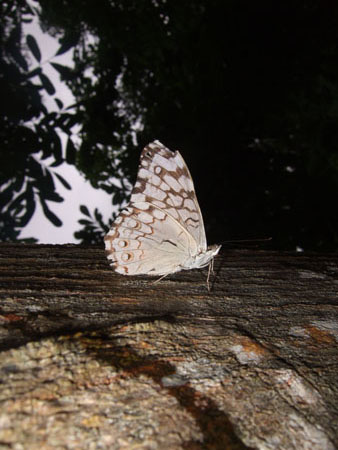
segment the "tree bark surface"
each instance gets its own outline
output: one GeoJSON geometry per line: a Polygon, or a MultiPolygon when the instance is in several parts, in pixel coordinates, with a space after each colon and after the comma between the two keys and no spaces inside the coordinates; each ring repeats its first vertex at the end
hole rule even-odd
{"type": "Polygon", "coordinates": [[[145,276],[131,277],[115,274],[109,266],[102,248],[71,245],[44,245],[0,244],[0,448],[27,449],[182,449],[337,449],[338,442],[338,254],[320,254],[282,253],[267,251],[224,251],[215,261],[215,273],[211,278],[211,291],[206,290],[206,270],[186,271],[171,275],[154,284],[154,279],[145,276]]]}

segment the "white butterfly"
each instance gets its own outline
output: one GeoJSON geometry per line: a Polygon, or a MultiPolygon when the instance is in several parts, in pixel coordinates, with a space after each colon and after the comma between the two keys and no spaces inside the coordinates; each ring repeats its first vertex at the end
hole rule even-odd
{"type": "Polygon", "coordinates": [[[204,267],[211,264],[221,247],[220,245],[207,246],[203,220],[196,196],[192,179],[189,171],[180,153],[171,151],[158,141],[154,141],[144,148],[141,155],[137,179],[128,206],[122,210],[104,239],[108,258],[117,273],[128,275],[137,275],[141,274],[165,276],[178,271],[204,267]]]}

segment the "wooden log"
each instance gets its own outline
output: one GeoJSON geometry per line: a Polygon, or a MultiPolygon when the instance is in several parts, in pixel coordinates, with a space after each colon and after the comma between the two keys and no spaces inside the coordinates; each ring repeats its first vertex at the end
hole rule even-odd
{"type": "Polygon", "coordinates": [[[282,253],[267,251],[224,251],[216,260],[211,292],[206,287],[206,270],[185,271],[167,277],[158,283],[147,277],[128,277],[116,274],[110,268],[102,248],[71,245],[28,245],[3,243],[0,249],[0,447],[32,449],[40,448],[179,449],[336,449],[338,445],[338,257],[333,254],[282,253]]]}

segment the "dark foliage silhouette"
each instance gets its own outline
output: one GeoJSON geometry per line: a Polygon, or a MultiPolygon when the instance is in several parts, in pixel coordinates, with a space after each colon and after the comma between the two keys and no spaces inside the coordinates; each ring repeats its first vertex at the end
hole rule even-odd
{"type": "MultiPolygon", "coordinates": [[[[61,52],[73,48],[75,65],[73,71],[54,62],[54,67],[77,99],[72,112],[73,119],[81,128],[81,142],[77,148],[70,139],[67,148],[67,160],[83,172],[93,185],[111,194],[115,206],[126,200],[136,172],[138,157],[143,146],[156,137],[171,148],[180,150],[190,167],[205,220],[209,243],[227,239],[271,236],[274,248],[293,249],[298,245],[306,249],[336,250],[338,242],[338,210],[337,206],[338,178],[337,122],[338,118],[338,4],[329,1],[237,2],[213,0],[182,2],[157,0],[99,1],[65,1],[39,0],[40,17],[45,27],[59,37],[61,52]]],[[[42,117],[41,89],[54,96],[53,89],[40,71],[41,88],[20,97],[26,109],[37,103],[38,117],[42,117]]],[[[87,242],[97,242],[107,225],[95,219],[91,224],[83,222],[77,236],[87,242]]],[[[45,123],[49,142],[54,142],[55,124],[63,121],[63,111],[45,123]]],[[[42,196],[44,206],[53,189],[51,184],[48,192],[41,184],[41,194],[27,188],[27,203],[42,196]]],[[[39,149],[56,158],[58,147],[39,141],[39,149]]],[[[31,38],[26,42],[34,58],[39,61],[39,46],[31,38]]],[[[32,150],[21,142],[20,151],[32,157],[32,150]]],[[[27,155],[23,170],[30,170],[27,155]]],[[[39,179],[48,180],[43,171],[39,179]]],[[[52,221],[51,211],[45,213],[52,221]]]]}

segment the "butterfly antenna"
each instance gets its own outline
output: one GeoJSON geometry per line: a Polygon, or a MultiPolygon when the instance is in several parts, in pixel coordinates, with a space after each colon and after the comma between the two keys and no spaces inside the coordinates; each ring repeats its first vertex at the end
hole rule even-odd
{"type": "Polygon", "coordinates": [[[232,243],[250,242],[258,242],[271,241],[272,239],[272,237],[267,237],[269,238],[253,239],[248,239],[240,240],[242,239],[234,240],[230,240],[222,241],[221,244],[232,243]]]}

